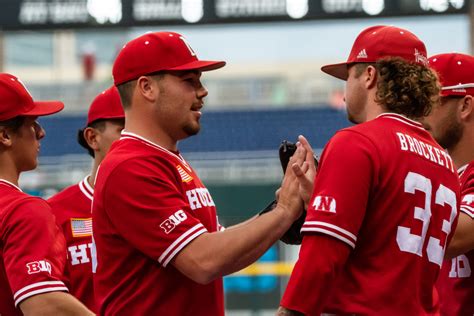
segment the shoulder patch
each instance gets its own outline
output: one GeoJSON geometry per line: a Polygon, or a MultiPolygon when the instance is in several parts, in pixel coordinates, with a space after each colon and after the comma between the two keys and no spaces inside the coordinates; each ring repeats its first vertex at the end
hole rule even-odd
{"type": "Polygon", "coordinates": [[[336,213],[336,202],[335,198],[328,196],[316,196],[313,201],[312,206],[313,207],[315,211],[321,211],[325,212],[336,213]]]}
{"type": "Polygon", "coordinates": [[[180,175],[182,182],[188,183],[189,182],[193,180],[193,177],[187,172],[183,169],[181,165],[177,165],[176,168],[180,175]]]}

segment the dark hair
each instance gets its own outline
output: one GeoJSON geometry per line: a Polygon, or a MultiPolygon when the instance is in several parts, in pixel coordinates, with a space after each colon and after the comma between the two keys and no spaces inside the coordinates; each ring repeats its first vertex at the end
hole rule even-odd
{"type": "Polygon", "coordinates": [[[0,121],[0,126],[3,126],[9,128],[14,132],[18,131],[19,129],[24,123],[26,119],[26,117],[24,116],[18,116],[4,121],[0,121]]]}
{"type": "Polygon", "coordinates": [[[374,66],[378,73],[376,97],[375,101],[389,111],[395,113],[401,114],[413,119],[417,119],[429,115],[434,105],[439,102],[439,96],[441,88],[436,73],[428,67],[410,62],[398,57],[383,59],[371,64],[356,64],[356,76],[362,74],[363,70],[370,65],[374,66]]]}
{"type": "Polygon", "coordinates": [[[106,119],[99,119],[87,125],[87,127],[82,129],[79,129],[77,133],[77,140],[80,145],[87,150],[90,156],[94,158],[95,156],[94,150],[90,147],[86,140],[84,136],[84,132],[86,128],[90,127],[96,129],[97,129],[102,132],[105,130],[106,123],[106,119]]]}
{"type": "MultiPolygon", "coordinates": [[[[125,110],[130,108],[132,99],[133,92],[137,79],[136,79],[121,84],[117,86],[118,91],[121,99],[121,103],[124,109],[125,110]]],[[[159,80],[163,78],[165,72],[161,71],[162,72],[157,72],[146,75],[151,77],[155,80],[159,80]]]]}
{"type": "Polygon", "coordinates": [[[136,82],[136,80],[132,80],[119,85],[117,87],[120,96],[122,107],[125,109],[129,109],[131,105],[131,101],[133,92],[134,85],[136,82]]]}

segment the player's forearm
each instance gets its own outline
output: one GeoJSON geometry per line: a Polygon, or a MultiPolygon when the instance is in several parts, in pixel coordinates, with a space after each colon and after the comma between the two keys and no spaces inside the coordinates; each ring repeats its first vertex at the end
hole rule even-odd
{"type": "Polygon", "coordinates": [[[239,225],[221,232],[210,233],[201,235],[192,242],[178,254],[173,263],[182,273],[199,283],[207,283],[218,277],[238,271],[256,261],[291,225],[294,221],[294,215],[287,214],[286,210],[278,206],[278,209],[248,221],[244,224],[239,225]]]}
{"type": "Polygon", "coordinates": [[[20,309],[25,316],[44,316],[48,315],[71,316],[88,316],[95,315],[80,302],[71,295],[63,292],[50,292],[30,297],[21,303],[20,304],[20,309]]]}
{"type": "Polygon", "coordinates": [[[246,225],[257,218],[258,218],[259,215],[258,214],[248,219],[243,222],[237,224],[229,227],[226,227],[226,230],[234,229],[237,228],[242,227],[246,225]]]}
{"type": "Polygon", "coordinates": [[[261,257],[289,228],[295,219],[279,214],[286,211],[276,210],[278,214],[263,214],[246,222],[241,226],[236,228],[235,232],[229,231],[229,235],[224,237],[230,243],[235,245],[234,249],[225,246],[225,241],[223,241],[224,250],[228,258],[221,261],[219,270],[221,275],[227,275],[238,271],[253,263],[261,257]]]}
{"type": "Polygon", "coordinates": [[[461,212],[459,216],[458,223],[456,229],[452,238],[446,250],[445,254],[445,258],[449,259],[466,253],[473,249],[474,249],[474,220],[469,216],[461,212]]]}

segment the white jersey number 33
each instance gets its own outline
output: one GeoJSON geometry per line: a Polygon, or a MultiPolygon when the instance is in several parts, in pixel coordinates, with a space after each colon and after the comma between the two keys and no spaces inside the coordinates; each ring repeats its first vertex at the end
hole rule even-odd
{"type": "MultiPolygon", "coordinates": [[[[413,234],[410,227],[398,226],[396,241],[401,251],[412,253],[422,257],[422,252],[430,222],[432,214],[431,207],[432,194],[433,192],[431,180],[417,173],[409,172],[405,178],[404,187],[405,193],[414,194],[416,190],[423,192],[425,196],[423,207],[414,207],[414,218],[422,222],[422,230],[421,235],[413,234]]],[[[435,204],[442,206],[449,205],[451,209],[449,220],[443,220],[441,229],[446,235],[445,239],[442,247],[440,239],[429,236],[426,252],[429,261],[433,263],[438,264],[441,268],[445,250],[447,238],[451,231],[453,222],[457,214],[457,209],[456,194],[441,183],[435,194],[435,204]]]]}

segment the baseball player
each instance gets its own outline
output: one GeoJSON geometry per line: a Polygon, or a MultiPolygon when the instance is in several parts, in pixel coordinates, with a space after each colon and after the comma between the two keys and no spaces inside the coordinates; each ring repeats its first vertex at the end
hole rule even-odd
{"type": "Polygon", "coordinates": [[[304,161],[314,157],[300,145],[291,161],[282,185],[277,206],[274,210],[239,225],[223,230],[218,223],[214,200],[194,170],[178,151],[178,141],[199,133],[204,99],[208,93],[201,81],[202,72],[224,67],[225,61],[201,61],[182,35],[170,32],[156,32],[143,35],[127,43],[118,54],[113,67],[114,84],[118,87],[126,117],[125,128],[119,141],[115,142],[101,165],[97,175],[93,206],[93,228],[97,254],[97,266],[94,283],[101,315],[224,315],[222,276],[239,270],[255,261],[280,237],[301,214],[302,201],[298,194],[298,181],[292,170],[298,166],[308,171],[304,161]]]}
{"type": "Polygon", "coordinates": [[[19,177],[22,172],[35,169],[40,146],[40,140],[45,136],[45,132],[36,120],[38,116],[53,114],[63,109],[63,104],[58,101],[34,101],[20,80],[12,75],[1,72],[0,80],[0,239],[0,315],[93,315],[80,302],[67,293],[68,289],[60,279],[65,263],[65,242],[56,224],[50,208],[44,200],[25,194],[18,186],[19,177]]]}
{"type": "Polygon", "coordinates": [[[433,294],[433,287],[442,264],[445,248],[450,239],[458,212],[459,184],[452,160],[417,120],[430,113],[432,106],[438,101],[439,87],[435,73],[426,66],[428,62],[424,43],[409,31],[392,26],[373,26],[362,31],[355,40],[347,62],[321,67],[324,72],[346,81],[345,97],[349,120],[358,125],[336,132],[323,151],[308,208],[306,220],[302,228],[303,240],[298,259],[281,302],[280,315],[318,315],[322,313],[352,315],[425,315],[438,313],[438,300],[433,294]]]}
{"type": "Polygon", "coordinates": [[[430,66],[437,71],[442,86],[441,95],[441,102],[423,122],[426,128],[443,148],[447,149],[452,158],[459,175],[461,190],[460,212],[457,226],[452,239],[446,251],[447,260],[443,264],[437,284],[437,288],[439,292],[441,315],[474,315],[474,278],[473,274],[474,264],[474,153],[474,57],[464,54],[452,53],[436,55],[430,58],[430,66]]]}
{"type": "Polygon", "coordinates": [[[97,311],[92,280],[92,258],[93,254],[92,239],[92,199],[94,191],[94,183],[98,167],[110,148],[112,142],[120,138],[120,133],[124,126],[124,113],[116,87],[111,87],[98,95],[91,104],[88,113],[86,127],[78,131],[78,142],[85,148],[94,159],[91,172],[82,181],[63,190],[48,200],[58,223],[66,239],[67,259],[64,275],[66,279],[66,283],[71,293],[93,311],[97,311]]]}

